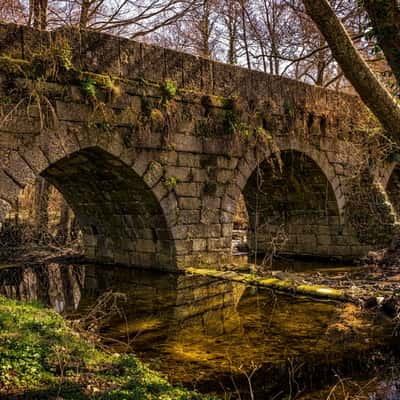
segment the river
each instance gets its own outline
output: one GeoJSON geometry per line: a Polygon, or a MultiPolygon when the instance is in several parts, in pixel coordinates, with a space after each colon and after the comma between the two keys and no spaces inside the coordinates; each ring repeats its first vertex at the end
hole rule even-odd
{"type": "MultiPolygon", "coordinates": [[[[18,268],[0,269],[0,294],[24,300],[37,300],[54,308],[67,318],[80,320],[82,326],[99,334],[104,345],[116,352],[134,352],[154,369],[163,373],[173,383],[179,383],[204,393],[214,393],[225,399],[312,399],[326,399],[335,384],[342,394],[363,390],[361,399],[397,399],[397,375],[387,378],[388,371],[393,371],[397,339],[393,336],[390,322],[382,314],[362,312],[356,305],[320,301],[304,298],[278,295],[268,290],[259,290],[242,284],[197,276],[169,274],[137,269],[97,265],[78,265],[51,263],[26,265],[18,268]]],[[[342,398],[335,391],[332,399],[342,398]]]]}

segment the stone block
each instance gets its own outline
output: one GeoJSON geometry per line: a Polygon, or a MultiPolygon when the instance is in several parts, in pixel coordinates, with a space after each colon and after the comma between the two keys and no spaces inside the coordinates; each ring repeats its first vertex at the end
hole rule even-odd
{"type": "Polygon", "coordinates": [[[175,243],[175,247],[177,255],[181,255],[188,254],[193,250],[193,242],[190,240],[176,240],[175,243]]]}
{"type": "Polygon", "coordinates": [[[210,138],[204,137],[203,140],[203,149],[204,153],[212,155],[221,155],[227,152],[227,142],[226,138],[215,138],[217,137],[210,138]]]}
{"type": "Polygon", "coordinates": [[[188,227],[188,236],[194,238],[217,238],[221,236],[221,225],[219,224],[208,224],[198,223],[200,224],[196,224],[190,225],[188,227]]]}
{"type": "Polygon", "coordinates": [[[232,214],[234,214],[236,211],[237,206],[237,202],[229,197],[224,197],[221,205],[222,210],[226,211],[232,214]]]}
{"type": "Polygon", "coordinates": [[[9,176],[22,187],[30,183],[34,183],[36,178],[35,174],[30,167],[23,158],[22,159],[18,152],[13,151],[6,155],[5,152],[0,152],[0,164],[9,176]]]}
{"type": "Polygon", "coordinates": [[[154,253],[156,250],[156,246],[154,240],[138,239],[135,244],[136,250],[145,253],[154,253]]]}
{"type": "Polygon", "coordinates": [[[221,225],[222,229],[222,236],[225,237],[230,237],[232,236],[233,226],[232,224],[223,224],[221,225]]]}
{"type": "Polygon", "coordinates": [[[237,93],[237,75],[238,69],[231,65],[225,64],[216,61],[212,62],[213,74],[213,90],[214,94],[222,96],[232,96],[232,93],[237,93]]]}
{"type": "Polygon", "coordinates": [[[183,85],[187,88],[202,90],[203,88],[202,80],[203,66],[202,60],[200,57],[192,55],[185,55],[182,60],[182,69],[183,73],[182,77],[183,81],[183,85]]]}
{"type": "Polygon", "coordinates": [[[233,171],[229,170],[224,170],[224,169],[222,170],[218,170],[217,173],[217,181],[224,184],[228,182],[231,182],[233,177],[233,171]]]}
{"type": "Polygon", "coordinates": [[[165,64],[164,49],[158,46],[150,45],[145,43],[141,43],[141,47],[142,67],[141,74],[142,78],[151,82],[155,82],[162,83],[165,78],[165,64]]]}
{"type": "Polygon", "coordinates": [[[181,224],[186,225],[191,224],[195,224],[200,222],[200,211],[198,210],[180,210],[178,214],[178,223],[181,224]]]}
{"type": "Polygon", "coordinates": [[[231,245],[231,239],[229,238],[220,238],[216,239],[208,239],[207,242],[207,249],[210,251],[214,251],[230,249],[231,245]]]}
{"type": "Polygon", "coordinates": [[[210,209],[219,210],[221,206],[221,198],[219,197],[203,196],[202,200],[201,198],[202,208],[205,209],[210,209]]]}
{"type": "Polygon", "coordinates": [[[193,242],[193,251],[205,251],[207,248],[207,240],[205,239],[194,239],[193,242]]]}
{"type": "Polygon", "coordinates": [[[155,162],[150,162],[146,171],[143,177],[144,180],[149,187],[153,187],[154,186],[159,182],[164,173],[164,169],[160,163],[153,161],[155,162]]]}
{"type": "Polygon", "coordinates": [[[201,220],[200,218],[201,223],[206,224],[215,224],[219,222],[219,209],[204,209],[204,207],[201,211],[201,220]]]}
{"type": "Polygon", "coordinates": [[[178,196],[193,197],[200,197],[201,191],[201,184],[199,183],[182,183],[178,182],[175,188],[175,191],[178,196]]]}
{"type": "Polygon", "coordinates": [[[166,167],[165,168],[165,174],[166,178],[173,177],[174,179],[175,177],[178,182],[191,182],[192,180],[192,176],[191,169],[188,167],[184,167],[168,166],[166,167]]]}
{"type": "Polygon", "coordinates": [[[195,118],[194,120],[192,115],[192,118],[179,121],[176,129],[178,133],[189,135],[187,134],[192,134],[195,130],[195,118]]]}
{"type": "Polygon", "coordinates": [[[179,152],[181,153],[178,153],[178,165],[181,166],[185,166],[197,168],[200,168],[201,159],[200,155],[183,152],[179,152]]]}
{"type": "Polygon", "coordinates": [[[56,107],[55,107],[58,119],[62,121],[70,121],[81,122],[86,124],[89,120],[89,119],[92,114],[92,110],[87,104],[68,103],[61,101],[57,100],[56,103],[56,107]]]}
{"type": "Polygon", "coordinates": [[[91,72],[103,74],[108,74],[112,76],[120,76],[121,72],[121,69],[119,53],[120,48],[119,43],[119,38],[105,33],[97,33],[95,35],[90,31],[81,31],[81,38],[80,54],[81,64],[81,68],[91,72]]]}
{"type": "Polygon", "coordinates": [[[202,153],[203,149],[203,143],[202,138],[196,136],[180,134],[176,134],[175,133],[173,141],[174,140],[175,149],[178,151],[183,151],[195,153],[202,153]]]}
{"type": "Polygon", "coordinates": [[[38,135],[43,129],[38,112],[37,111],[37,107],[31,107],[28,114],[26,106],[17,107],[15,104],[11,106],[3,106],[3,110],[4,114],[8,116],[7,118],[2,120],[0,127],[0,133],[8,133],[26,135],[38,135]]]}
{"type": "Polygon", "coordinates": [[[188,55],[176,51],[171,49],[164,48],[164,63],[165,67],[164,76],[164,80],[170,80],[174,82],[178,87],[182,87],[184,83],[184,79],[183,62],[184,58],[188,55]]]}
{"type": "Polygon", "coordinates": [[[220,216],[220,223],[223,224],[232,223],[234,214],[231,213],[226,211],[221,211],[220,216]]]}
{"type": "Polygon", "coordinates": [[[10,204],[15,205],[16,200],[20,192],[21,188],[1,169],[0,170],[0,198],[6,201],[10,204]]]}
{"type": "Polygon", "coordinates": [[[188,236],[188,232],[189,226],[187,225],[179,225],[171,227],[171,231],[172,235],[175,240],[182,239],[186,239],[188,236]]]}
{"type": "Polygon", "coordinates": [[[301,244],[313,246],[316,246],[317,242],[316,236],[313,234],[303,234],[298,236],[299,243],[301,244]]]}
{"type": "Polygon", "coordinates": [[[229,170],[235,169],[238,164],[238,158],[235,157],[219,156],[217,158],[217,167],[223,169],[231,169],[229,170]]]}
{"type": "Polygon", "coordinates": [[[327,246],[331,244],[332,240],[331,236],[329,235],[323,234],[319,234],[317,237],[317,243],[319,248],[321,246],[319,245],[327,246]]]}
{"type": "Polygon", "coordinates": [[[162,164],[172,165],[176,166],[178,162],[178,154],[177,152],[172,150],[167,150],[169,151],[160,151],[159,155],[159,159],[162,164]]]}
{"type": "Polygon", "coordinates": [[[56,132],[62,146],[67,154],[72,154],[81,150],[80,144],[75,134],[76,129],[74,124],[64,123],[58,127],[56,132]]]}
{"type": "Polygon", "coordinates": [[[152,189],[153,192],[157,199],[160,200],[167,196],[169,192],[165,184],[165,182],[159,181],[152,189]]]}
{"type": "Polygon", "coordinates": [[[142,65],[141,48],[141,44],[135,41],[122,38],[120,38],[119,43],[119,56],[120,72],[120,76],[130,79],[134,79],[142,76],[142,65]]]}
{"type": "Polygon", "coordinates": [[[204,182],[208,179],[207,178],[208,175],[206,170],[198,168],[192,168],[191,173],[192,178],[193,182],[204,182]]]}
{"type": "Polygon", "coordinates": [[[180,197],[178,200],[178,205],[180,209],[193,210],[197,210],[201,208],[201,201],[199,198],[195,197],[180,197]]]}

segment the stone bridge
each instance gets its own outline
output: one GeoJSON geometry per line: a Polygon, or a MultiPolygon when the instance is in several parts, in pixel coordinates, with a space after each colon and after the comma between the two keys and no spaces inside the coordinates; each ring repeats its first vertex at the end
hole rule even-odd
{"type": "Polygon", "coordinates": [[[232,227],[238,203],[243,194],[249,218],[249,244],[252,250],[262,252],[270,250],[299,255],[357,257],[376,247],[387,245],[397,227],[397,215],[399,176],[394,149],[387,146],[370,114],[358,98],[298,82],[244,69],[109,35],[70,29],[42,32],[15,25],[0,25],[0,214],[3,219],[14,205],[21,190],[40,175],[57,187],[74,211],[82,227],[86,256],[93,260],[174,270],[189,266],[218,265],[231,262],[232,227]]]}

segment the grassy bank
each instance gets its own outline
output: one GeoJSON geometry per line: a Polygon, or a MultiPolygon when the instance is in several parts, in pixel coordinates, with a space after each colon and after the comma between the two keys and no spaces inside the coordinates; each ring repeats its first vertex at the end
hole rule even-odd
{"type": "Polygon", "coordinates": [[[73,330],[65,320],[55,312],[35,303],[26,303],[10,300],[0,296],[0,398],[38,398],[42,399],[59,397],[65,399],[127,399],[147,400],[157,399],[164,400],[175,399],[210,400],[212,398],[172,386],[163,378],[146,367],[133,355],[108,354],[96,348],[92,342],[73,330]]]}

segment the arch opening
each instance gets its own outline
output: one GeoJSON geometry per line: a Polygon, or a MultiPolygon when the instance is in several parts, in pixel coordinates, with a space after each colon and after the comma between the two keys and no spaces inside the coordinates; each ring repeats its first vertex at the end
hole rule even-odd
{"type": "Polygon", "coordinates": [[[131,168],[110,154],[97,147],[91,147],[80,151],[58,161],[42,172],[41,176],[57,188],[74,212],[82,230],[84,251],[87,258],[100,262],[109,262],[163,269],[176,269],[174,242],[162,209],[155,195],[138,174],[131,168]]]}
{"type": "Polygon", "coordinates": [[[329,257],[343,254],[344,239],[336,196],[328,179],[316,162],[302,152],[291,150],[286,150],[265,160],[252,172],[242,192],[248,215],[247,244],[251,254],[266,255],[265,259],[271,260],[274,255],[281,254],[296,256],[329,257]]]}
{"type": "Polygon", "coordinates": [[[393,207],[397,215],[398,219],[400,215],[400,166],[398,163],[393,169],[392,173],[391,173],[386,186],[386,192],[393,207]]]}
{"type": "Polygon", "coordinates": [[[3,250],[0,257],[8,257],[7,252],[15,255],[15,251],[20,251],[30,245],[44,247],[51,245],[55,246],[59,248],[67,247],[72,250],[80,251],[81,245],[81,232],[75,215],[62,195],[58,190],[42,177],[38,176],[33,183],[27,184],[21,191],[14,204],[7,212],[1,224],[0,233],[0,244],[3,250]]]}

